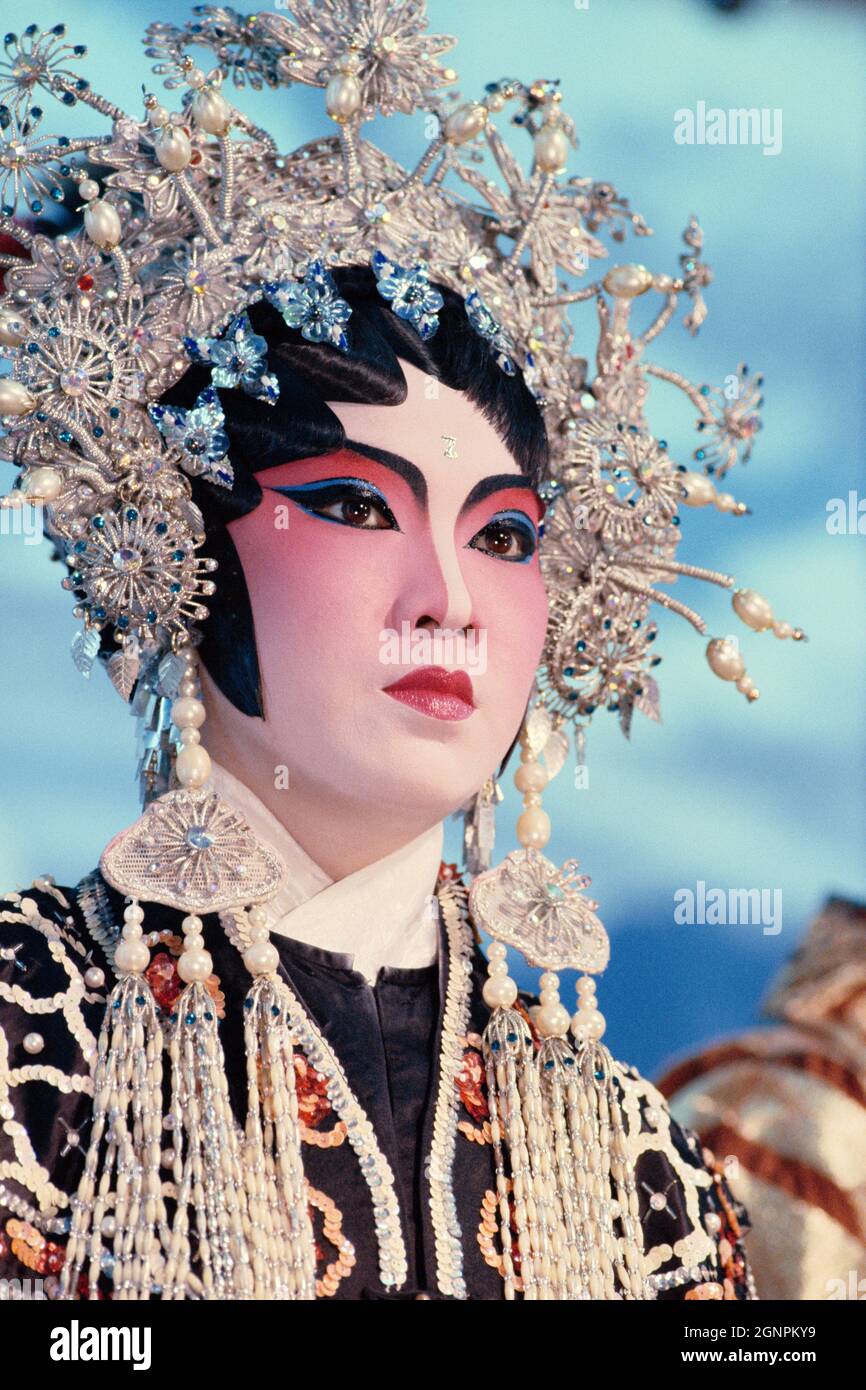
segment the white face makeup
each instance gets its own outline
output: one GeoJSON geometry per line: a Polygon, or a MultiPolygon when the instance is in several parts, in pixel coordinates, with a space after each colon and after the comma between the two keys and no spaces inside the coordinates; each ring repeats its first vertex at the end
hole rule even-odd
{"type": "Polygon", "coordinates": [[[408,399],[398,406],[331,404],[346,432],[347,445],[337,453],[296,461],[257,473],[265,497],[256,510],[229,524],[250,592],[265,711],[264,721],[239,714],[206,677],[210,725],[242,741],[244,764],[253,763],[257,791],[279,765],[288,769],[288,789],[268,803],[295,834],[294,810],[343,822],[347,805],[363,816],[401,823],[408,839],[455,810],[493,773],[518,732],[543,644],[548,609],[536,551],[542,504],[493,428],[470,400],[402,362],[408,385],[408,399]]]}

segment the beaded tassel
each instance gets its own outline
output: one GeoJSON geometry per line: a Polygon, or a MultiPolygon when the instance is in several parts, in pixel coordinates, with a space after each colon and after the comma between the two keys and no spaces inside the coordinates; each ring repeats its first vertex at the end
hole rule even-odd
{"type": "Polygon", "coordinates": [[[151,990],[143,975],[150,957],[141,926],[143,911],[136,902],[125,908],[125,922],[114,960],[120,977],[109,998],[98,1042],[91,1139],[73,1207],[72,1223],[60,1285],[61,1298],[76,1299],[85,1260],[87,1264],[87,1298],[97,1299],[100,1273],[113,1276],[115,1296],[122,1299],[147,1298],[154,1272],[161,1262],[157,1229],[165,1229],[166,1219],[159,1172],[162,1111],[162,1034],[151,990]]]}
{"type": "Polygon", "coordinates": [[[255,978],[244,1004],[248,1091],[245,1170],[251,1191],[250,1206],[257,1228],[252,1245],[257,1298],[314,1299],[316,1295],[314,1235],[310,1218],[301,1151],[301,1138],[291,1026],[287,1001],[277,973],[279,955],[268,939],[265,911],[255,906],[248,911],[250,943],[242,959],[255,978]]]}
{"type": "Polygon", "coordinates": [[[172,1074],[171,1116],[174,1134],[173,1172],[177,1204],[162,1289],[163,1299],[183,1299],[200,1278],[201,1298],[242,1300],[255,1295],[248,1241],[249,1218],[246,1211],[241,1146],[232,1114],[214,1003],[203,982],[212,974],[212,959],[203,946],[200,918],[191,914],[183,919],[184,950],[178,962],[178,972],[187,985],[175,1004],[176,1027],[170,1043],[172,1074]],[[190,1209],[194,1214],[199,1274],[194,1277],[191,1270],[190,1209]]]}

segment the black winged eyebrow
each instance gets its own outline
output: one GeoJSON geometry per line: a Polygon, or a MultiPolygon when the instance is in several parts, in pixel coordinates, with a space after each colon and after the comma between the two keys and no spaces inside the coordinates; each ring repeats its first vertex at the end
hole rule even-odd
{"type": "MultiPolygon", "coordinates": [[[[427,482],[422,471],[410,461],[399,455],[376,446],[346,439],[343,444],[343,448],[379,463],[404,479],[419,505],[426,508],[428,496],[427,482]]],[[[492,475],[482,479],[472,488],[460,509],[460,516],[495,492],[511,488],[522,488],[537,496],[534,486],[525,475],[508,473],[492,475]]]]}

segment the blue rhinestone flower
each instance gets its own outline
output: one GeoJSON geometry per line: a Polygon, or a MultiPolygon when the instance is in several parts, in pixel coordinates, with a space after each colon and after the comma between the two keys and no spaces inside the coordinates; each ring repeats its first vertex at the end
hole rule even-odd
{"type": "Polygon", "coordinates": [[[311,262],[302,281],[297,282],[289,281],[265,284],[264,288],[265,296],[279,311],[289,327],[300,330],[302,337],[311,342],[328,342],[344,351],[348,351],[349,339],[345,328],[352,311],[347,302],[340,297],[335,281],[319,259],[311,262]]]}
{"type": "Polygon", "coordinates": [[[429,266],[423,260],[408,268],[401,267],[377,250],[371,258],[371,264],[377,278],[377,288],[380,295],[391,303],[391,307],[398,317],[407,321],[413,326],[423,340],[430,339],[439,327],[438,310],[442,308],[444,302],[442,294],[429,285],[429,266]]]}
{"type": "Polygon", "coordinates": [[[233,468],[226,457],[230,441],[224,427],[224,414],[215,389],[210,385],[200,393],[194,407],[188,410],[168,405],[151,405],[148,412],[168,443],[178,448],[185,455],[183,467],[189,473],[230,489],[234,482],[233,468]]]}
{"type": "Polygon", "coordinates": [[[247,313],[243,312],[232,320],[221,338],[188,338],[183,341],[192,361],[212,363],[212,384],[219,388],[238,388],[253,396],[270,404],[275,403],[279,395],[279,385],[275,376],[267,372],[266,340],[254,332],[247,313]]]}
{"type": "Polygon", "coordinates": [[[476,290],[472,290],[465,300],[466,314],[471,326],[477,334],[489,342],[493,348],[497,364],[506,375],[514,376],[517,370],[513,356],[514,349],[510,339],[499,322],[488,308],[476,290]]]}

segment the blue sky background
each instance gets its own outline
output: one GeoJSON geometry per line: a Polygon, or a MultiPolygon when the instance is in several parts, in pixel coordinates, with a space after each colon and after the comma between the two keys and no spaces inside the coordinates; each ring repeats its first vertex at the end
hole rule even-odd
{"type": "MultiPolygon", "coordinates": [[[[590,788],[575,792],[569,766],[545,797],[554,822],[551,858],[575,855],[589,874],[613,943],[613,961],[598,991],[613,1049],[650,1073],[690,1045],[752,1021],[768,982],[828,892],[864,896],[864,537],[826,533],[827,502],[864,486],[861,382],[863,365],[863,26],[856,6],[759,0],[733,15],[696,0],[593,0],[582,10],[569,0],[429,0],[431,28],[461,35],[453,61],[467,97],[500,76],[559,77],[582,143],[568,171],[612,180],[655,229],[655,236],[616,250],[614,260],[641,259],[654,270],[674,270],[689,213],[700,216],[716,280],[707,293],[710,315],[697,341],[672,326],[652,357],[699,380],[720,381],[742,359],[766,374],[765,424],[751,463],[731,476],[730,487],[754,509],[750,519],[688,511],[679,558],[727,570],[771,599],[778,614],[802,625],[812,640],[799,646],[749,632],[734,620],[724,592],[681,583],[678,596],[699,606],[715,635],[737,632],[763,697],[754,707],[708,672],[701,639],[675,616],[660,616],[662,726],[637,719],[628,744],[610,716],[597,716],[589,737],[590,788]],[[703,100],[708,106],[782,108],[783,150],[769,158],[756,146],[679,146],[673,140],[674,112],[703,100]],[[783,905],[782,931],[766,936],[760,926],[676,926],[673,894],[701,880],[711,887],[780,889],[783,905]]],[[[0,882],[18,885],[45,871],[70,884],[94,865],[106,840],[137,815],[133,730],[128,714],[100,672],[89,684],[75,672],[67,651],[76,624],[45,547],[0,534],[0,882]]],[[[138,41],[150,18],[181,20],[189,8],[172,0],[90,0],[37,7],[6,0],[3,29],[66,20],[71,39],[89,44],[88,76],[96,89],[135,112],[150,69],[138,41]]],[[[319,91],[298,89],[239,100],[289,147],[326,130],[319,91]]],[[[683,460],[693,447],[692,408],[659,386],[649,419],[683,460]]],[[[418,148],[418,125],[402,118],[381,123],[371,135],[408,163],[418,148]]],[[[511,849],[518,804],[509,779],[497,851],[511,849]]],[[[69,132],[103,130],[96,114],[77,109],[64,117],[69,132]]],[[[595,347],[591,309],[578,323],[589,356],[595,347]]],[[[0,484],[11,483],[12,470],[0,464],[0,484]]]]}

